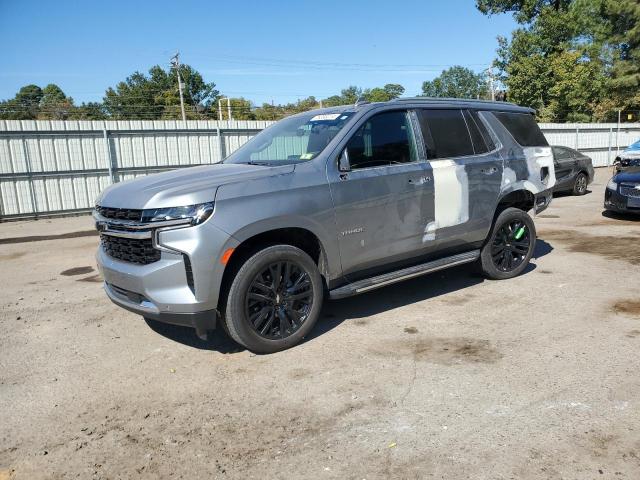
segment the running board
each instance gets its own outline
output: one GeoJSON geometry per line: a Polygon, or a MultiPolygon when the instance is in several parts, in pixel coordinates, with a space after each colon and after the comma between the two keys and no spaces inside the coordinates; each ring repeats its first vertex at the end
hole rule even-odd
{"type": "Polygon", "coordinates": [[[480,255],[480,249],[471,251],[451,256],[381,275],[365,279],[331,290],[329,293],[331,299],[339,299],[355,295],[384,286],[451,267],[472,262],[478,259],[480,255]]]}

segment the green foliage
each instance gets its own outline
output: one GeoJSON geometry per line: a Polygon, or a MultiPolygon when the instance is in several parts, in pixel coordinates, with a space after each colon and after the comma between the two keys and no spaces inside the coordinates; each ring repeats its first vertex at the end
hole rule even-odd
{"type": "Polygon", "coordinates": [[[611,43],[615,46],[617,53],[613,63],[612,72],[611,90],[618,96],[625,107],[640,108],[640,2],[636,0],[606,0],[605,11],[611,26],[611,43]]]}
{"type": "Polygon", "coordinates": [[[103,120],[108,119],[107,113],[105,108],[103,104],[99,102],[89,102],[87,103],[83,103],[71,111],[69,119],[76,120],[103,120]]]}
{"type": "MultiPolygon", "coordinates": [[[[252,110],[252,105],[250,101],[241,97],[239,98],[230,98],[229,101],[231,108],[231,118],[235,120],[255,120],[256,116],[252,110]]],[[[222,100],[220,112],[222,116],[216,117],[222,120],[229,120],[227,99],[226,98],[222,100]]]]}
{"type": "MultiPolygon", "coordinates": [[[[118,119],[151,119],[155,118],[180,119],[181,115],[177,73],[175,69],[165,70],[157,65],[149,70],[148,75],[136,71],[124,81],[117,84],[115,88],[108,88],[104,98],[104,108],[111,118],[118,119]]],[[[180,75],[184,84],[183,91],[186,115],[188,119],[202,118],[215,102],[219,94],[214,83],[206,83],[200,73],[187,65],[180,65],[180,75]]]]}
{"type": "Polygon", "coordinates": [[[0,103],[0,118],[5,119],[36,119],[39,111],[40,102],[43,96],[43,91],[39,86],[31,84],[23,87],[17,93],[14,98],[0,103]]]}
{"type": "Polygon", "coordinates": [[[467,68],[460,66],[455,66],[443,71],[438,77],[430,81],[425,81],[422,86],[422,92],[424,96],[435,97],[468,98],[487,98],[489,94],[486,78],[483,74],[477,74],[467,68]]]}
{"type": "MultiPolygon", "coordinates": [[[[260,107],[255,110],[254,114],[256,120],[276,120],[284,117],[290,115],[321,107],[319,103],[314,96],[310,96],[295,103],[290,103],[283,105],[273,105],[265,103],[260,107]]],[[[336,103],[337,106],[340,103],[336,103]]]]}
{"type": "Polygon", "coordinates": [[[73,99],[69,97],[67,97],[60,87],[54,84],[49,84],[42,90],[43,94],[39,106],[39,110],[38,119],[46,119],[65,120],[70,116],[74,108],[73,99]]]}
{"type": "Polygon", "coordinates": [[[483,13],[489,15],[505,13],[514,13],[516,18],[519,23],[529,23],[540,15],[545,9],[552,9],[558,11],[565,10],[572,0],[476,0],[476,7],[483,13]]]}
{"type": "Polygon", "coordinates": [[[501,79],[508,89],[508,100],[537,109],[539,118],[546,121],[610,120],[614,109],[640,106],[639,86],[640,82],[640,5],[637,0],[561,0],[557,1],[539,0],[477,0],[477,6],[481,12],[488,14],[511,12],[522,26],[513,32],[511,40],[498,38],[498,58],[496,62],[501,79]]]}
{"type": "Polygon", "coordinates": [[[378,87],[364,90],[362,93],[362,97],[367,101],[372,102],[383,102],[392,100],[399,97],[403,94],[405,90],[403,86],[398,84],[386,84],[383,88],[378,87]]]}

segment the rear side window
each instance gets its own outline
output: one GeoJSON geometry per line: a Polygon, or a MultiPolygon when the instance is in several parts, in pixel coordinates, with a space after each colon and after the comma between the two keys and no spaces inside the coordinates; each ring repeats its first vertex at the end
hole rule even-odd
{"type": "Polygon", "coordinates": [[[517,143],[524,147],[533,146],[548,146],[547,141],[537,125],[532,115],[526,113],[498,112],[494,112],[495,117],[500,121],[513,137],[517,143]]]}
{"type": "Polygon", "coordinates": [[[428,159],[448,158],[473,155],[474,151],[471,139],[462,111],[455,109],[440,110],[434,109],[423,109],[419,111],[419,118],[425,144],[428,159]]]}
{"type": "Polygon", "coordinates": [[[486,145],[489,151],[492,151],[496,149],[496,146],[491,136],[482,120],[481,120],[477,110],[469,110],[470,114],[475,123],[478,128],[480,133],[483,138],[486,145]]]}
{"type": "Polygon", "coordinates": [[[482,154],[488,152],[489,150],[481,134],[478,126],[468,110],[464,110],[463,112],[465,120],[467,124],[472,141],[473,147],[476,154],[482,154]]]}

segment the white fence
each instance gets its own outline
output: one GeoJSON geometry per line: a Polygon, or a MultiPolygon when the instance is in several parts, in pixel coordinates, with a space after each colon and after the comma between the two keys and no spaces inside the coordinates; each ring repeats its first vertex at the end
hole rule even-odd
{"type": "MultiPolygon", "coordinates": [[[[271,122],[261,121],[0,121],[0,219],[27,218],[56,214],[86,211],[91,208],[100,191],[110,184],[155,172],[196,165],[218,163],[271,122]]],[[[594,166],[610,165],[616,153],[640,137],[640,124],[622,124],[619,131],[616,124],[540,124],[550,144],[577,148],[593,158],[594,166]]]]}

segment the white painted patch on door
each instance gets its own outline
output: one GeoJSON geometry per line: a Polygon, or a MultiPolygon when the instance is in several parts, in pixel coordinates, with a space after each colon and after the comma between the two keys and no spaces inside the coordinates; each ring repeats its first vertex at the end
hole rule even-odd
{"type": "Polygon", "coordinates": [[[438,229],[462,224],[469,220],[469,191],[468,178],[464,165],[458,165],[452,160],[436,160],[431,163],[434,185],[434,212],[435,220],[427,224],[423,237],[423,242],[435,240],[438,229]]]}

